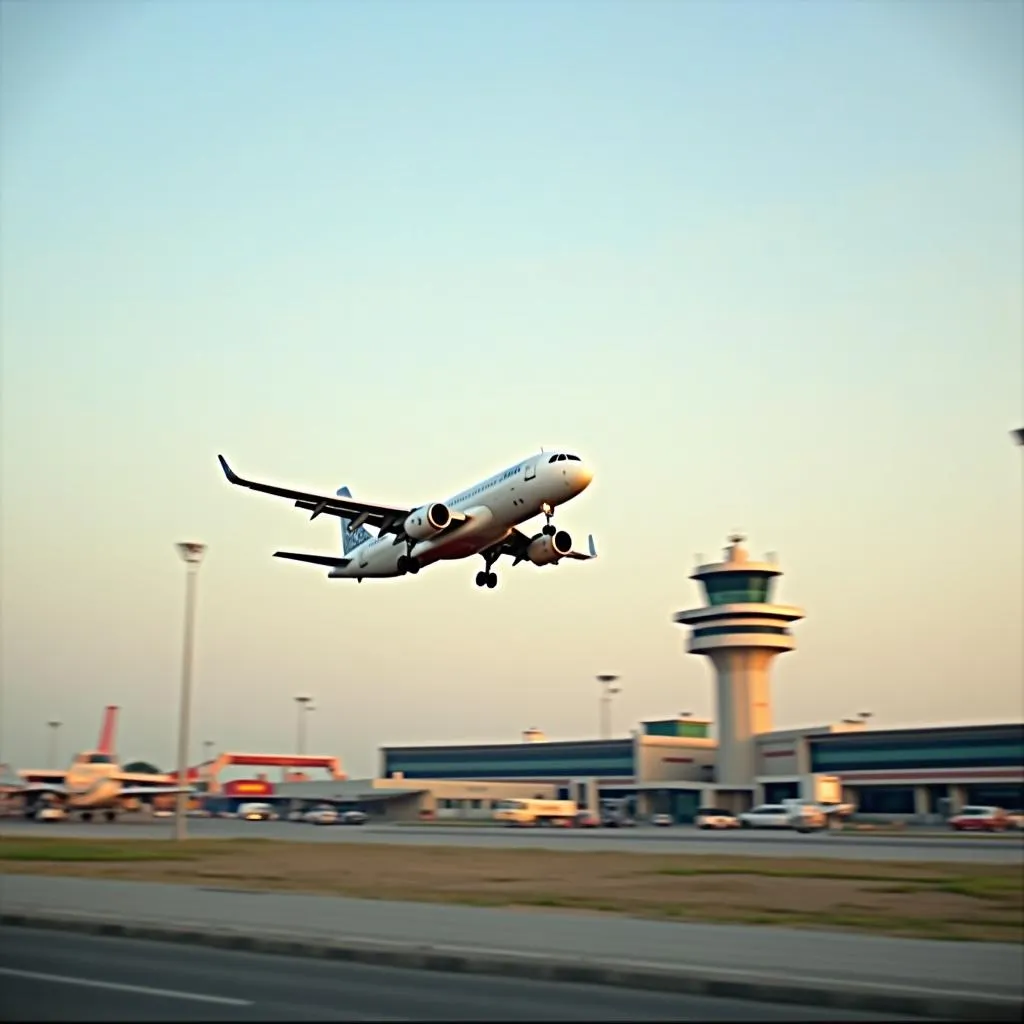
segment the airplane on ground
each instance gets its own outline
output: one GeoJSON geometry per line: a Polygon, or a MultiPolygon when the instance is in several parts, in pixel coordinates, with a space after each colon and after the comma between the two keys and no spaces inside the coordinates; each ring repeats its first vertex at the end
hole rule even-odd
{"type": "Polygon", "coordinates": [[[192,787],[173,784],[170,776],[122,771],[113,750],[118,707],[109,705],[105,711],[99,742],[96,750],[79,753],[66,771],[44,770],[22,770],[18,774],[24,780],[19,790],[24,800],[24,817],[34,819],[43,808],[58,808],[67,814],[78,813],[83,821],[91,821],[95,812],[103,812],[107,821],[115,821],[125,802],[158,794],[193,793],[192,787]]]}
{"type": "Polygon", "coordinates": [[[585,560],[597,557],[592,535],[588,539],[588,553],[574,551],[570,534],[551,525],[555,507],[577,497],[591,482],[593,473],[578,456],[561,450],[533,455],[442,502],[432,502],[410,507],[389,506],[354,500],[348,487],[341,487],[333,497],[250,481],[236,475],[222,455],[217,456],[229,483],[292,500],[297,508],[311,512],[311,520],[324,513],[341,519],[342,555],[336,556],[279,551],[273,556],[329,567],[328,579],[390,578],[415,573],[434,562],[481,555],[486,567],[476,575],[476,585],[494,588],[498,579],[491,567],[503,554],[513,558],[513,565],[526,560],[537,566],[556,564],[564,558],[585,560]],[[518,526],[542,513],[547,521],[539,533],[523,533],[518,526]],[[376,535],[365,529],[367,525],[377,528],[376,535]]]}

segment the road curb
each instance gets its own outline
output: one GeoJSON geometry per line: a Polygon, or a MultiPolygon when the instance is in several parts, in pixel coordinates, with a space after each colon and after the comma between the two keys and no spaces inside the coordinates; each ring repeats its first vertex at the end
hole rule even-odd
{"type": "Polygon", "coordinates": [[[1,912],[0,926],[51,929],[92,935],[173,942],[231,950],[336,960],[391,967],[599,985],[675,993],[918,1017],[949,1021],[1020,1021],[1024,1015],[1024,998],[963,995],[870,984],[828,985],[811,981],[744,977],[738,971],[729,977],[715,977],[713,973],[582,959],[559,961],[540,956],[456,950],[413,944],[318,938],[285,933],[254,932],[237,929],[146,922],[96,916],[67,916],[35,912],[1,912]]]}

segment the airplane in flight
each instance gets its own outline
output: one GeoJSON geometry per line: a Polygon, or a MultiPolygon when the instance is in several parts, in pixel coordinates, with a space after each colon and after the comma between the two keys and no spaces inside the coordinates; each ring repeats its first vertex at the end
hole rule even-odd
{"type": "Polygon", "coordinates": [[[107,706],[96,750],[79,753],[66,771],[52,770],[23,770],[18,773],[24,782],[18,791],[24,797],[24,817],[34,819],[43,808],[58,808],[68,814],[77,813],[83,821],[91,821],[95,813],[102,812],[107,820],[113,822],[126,802],[158,794],[193,793],[193,787],[174,784],[170,776],[122,771],[113,749],[118,707],[107,706]]]}
{"type": "Polygon", "coordinates": [[[563,559],[587,560],[597,556],[592,535],[588,539],[588,552],[575,552],[570,534],[551,525],[555,508],[585,491],[594,474],[577,455],[558,450],[530,456],[445,500],[408,507],[384,505],[355,500],[348,487],[341,487],[333,497],[246,480],[236,474],[222,455],[217,455],[227,480],[233,484],[292,500],[297,508],[311,512],[311,520],[322,514],[337,516],[341,522],[342,552],[340,556],[277,551],[274,556],[328,567],[330,579],[391,578],[415,573],[435,562],[481,555],[486,567],[476,574],[476,585],[493,589],[498,583],[491,566],[503,555],[513,558],[513,565],[526,561],[538,566],[556,564],[563,559]],[[540,514],[545,515],[545,526],[538,532],[524,532],[517,527],[540,514]],[[377,528],[374,535],[366,526],[377,528]]]}

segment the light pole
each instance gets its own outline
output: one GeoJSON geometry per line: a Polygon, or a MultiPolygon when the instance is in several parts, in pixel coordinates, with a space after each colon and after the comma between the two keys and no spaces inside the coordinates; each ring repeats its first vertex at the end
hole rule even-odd
{"type": "Polygon", "coordinates": [[[209,762],[212,751],[215,746],[215,741],[211,740],[203,740],[204,762],[209,762]]]}
{"type": "Polygon", "coordinates": [[[57,733],[62,724],[60,721],[52,720],[47,723],[50,730],[48,748],[48,766],[51,768],[57,768],[57,733]]]}
{"type": "Polygon", "coordinates": [[[596,677],[601,685],[600,710],[600,733],[602,739],[609,739],[611,735],[611,701],[613,696],[621,691],[621,687],[614,685],[619,676],[614,674],[601,674],[596,677]]]}
{"type": "MultiPolygon", "coordinates": [[[[177,549],[186,566],[186,588],[180,702],[178,748],[178,786],[183,787],[188,785],[188,759],[194,637],[195,599],[197,574],[206,550],[206,544],[194,542],[186,542],[177,544],[177,549]]],[[[175,825],[175,840],[186,840],[188,793],[180,792],[176,796],[175,825]]]]}
{"type": "Polygon", "coordinates": [[[313,698],[309,696],[296,696],[294,699],[297,705],[297,753],[301,755],[305,754],[306,738],[306,713],[314,710],[312,703],[313,698]]]}

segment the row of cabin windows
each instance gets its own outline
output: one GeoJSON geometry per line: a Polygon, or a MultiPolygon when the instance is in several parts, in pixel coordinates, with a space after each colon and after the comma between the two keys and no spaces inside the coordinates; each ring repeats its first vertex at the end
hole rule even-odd
{"type": "Polygon", "coordinates": [[[521,464],[506,471],[502,474],[468,491],[462,493],[451,499],[450,504],[454,504],[464,499],[475,495],[487,489],[495,483],[509,479],[517,474],[524,468],[521,464]]]}

